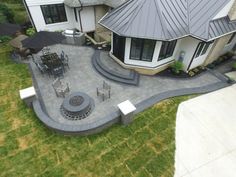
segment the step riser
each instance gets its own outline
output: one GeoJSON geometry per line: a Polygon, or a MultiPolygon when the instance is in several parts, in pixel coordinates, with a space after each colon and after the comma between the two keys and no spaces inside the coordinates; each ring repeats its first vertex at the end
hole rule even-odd
{"type": "Polygon", "coordinates": [[[95,69],[103,76],[108,79],[113,80],[111,81],[118,82],[123,84],[134,85],[138,85],[139,81],[139,75],[137,73],[133,72],[130,76],[134,75],[132,76],[134,77],[130,77],[126,76],[125,78],[120,75],[112,73],[112,71],[108,69],[104,69],[104,66],[101,66],[101,63],[97,62],[98,58],[95,57],[101,54],[100,53],[96,51],[92,59],[92,64],[95,69]]]}
{"type": "Polygon", "coordinates": [[[116,76],[114,77],[119,77],[123,79],[126,79],[133,80],[135,76],[132,72],[130,75],[130,76],[121,75],[117,74],[112,71],[108,69],[106,69],[102,66],[101,61],[97,61],[101,59],[95,59],[95,62],[105,71],[110,74],[116,76]]]}

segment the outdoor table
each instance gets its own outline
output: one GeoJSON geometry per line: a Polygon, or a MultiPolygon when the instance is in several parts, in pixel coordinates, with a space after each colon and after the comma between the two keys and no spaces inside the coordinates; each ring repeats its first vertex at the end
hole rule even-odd
{"type": "Polygon", "coordinates": [[[55,53],[51,53],[41,56],[42,63],[45,65],[51,70],[58,67],[61,67],[63,64],[61,60],[57,54],[55,53]]]}

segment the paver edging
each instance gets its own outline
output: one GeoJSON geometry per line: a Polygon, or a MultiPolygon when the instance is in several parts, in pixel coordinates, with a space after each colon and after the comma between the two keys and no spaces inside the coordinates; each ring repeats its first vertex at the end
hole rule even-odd
{"type": "MultiPolygon", "coordinates": [[[[98,133],[111,126],[116,123],[120,122],[120,114],[117,108],[117,111],[110,114],[91,123],[85,123],[81,125],[75,125],[59,124],[61,123],[55,121],[51,118],[49,117],[47,113],[44,112],[41,106],[41,104],[39,100],[35,100],[33,103],[33,107],[36,114],[39,119],[48,127],[60,133],[74,135],[72,134],[81,135],[88,135],[98,133]]],[[[216,83],[201,87],[190,88],[186,88],[175,90],[164,92],[153,96],[135,105],[137,109],[135,112],[135,114],[139,113],[150,107],[158,102],[172,97],[188,95],[193,94],[199,94],[206,93],[220,89],[230,85],[229,84],[222,82],[218,82],[216,83]]]]}

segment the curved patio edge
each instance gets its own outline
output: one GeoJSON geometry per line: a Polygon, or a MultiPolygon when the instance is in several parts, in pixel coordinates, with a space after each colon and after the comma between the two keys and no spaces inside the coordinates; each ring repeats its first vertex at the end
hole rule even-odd
{"type": "MultiPolygon", "coordinates": [[[[41,105],[39,100],[35,100],[33,103],[33,108],[37,116],[46,126],[55,131],[63,134],[76,135],[89,135],[98,133],[111,126],[116,123],[120,122],[120,115],[119,111],[114,112],[102,118],[90,123],[86,123],[79,125],[74,125],[62,124],[53,120],[53,119],[49,117],[47,113],[44,112],[41,105]]],[[[161,101],[172,97],[188,95],[193,94],[199,94],[206,93],[220,89],[228,86],[231,85],[223,82],[218,82],[213,84],[212,84],[201,87],[191,88],[185,88],[176,90],[168,91],[155,95],[135,105],[137,109],[135,112],[135,114],[139,113],[150,107],[155,104],[161,101]]]]}

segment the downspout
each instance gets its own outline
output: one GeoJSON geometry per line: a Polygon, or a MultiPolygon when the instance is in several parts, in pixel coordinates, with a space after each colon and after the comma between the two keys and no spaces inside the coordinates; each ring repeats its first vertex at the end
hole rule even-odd
{"type": "Polygon", "coordinates": [[[80,12],[83,10],[83,6],[80,0],[78,0],[80,4],[80,8],[78,9],[79,15],[79,19],[81,30],[81,32],[83,32],[83,28],[82,23],[81,16],[80,12]]]}
{"type": "Polygon", "coordinates": [[[37,32],[37,29],[33,20],[32,16],[30,12],[27,4],[25,0],[23,0],[23,3],[26,9],[28,15],[30,19],[31,23],[34,29],[35,28],[37,32]]]}

